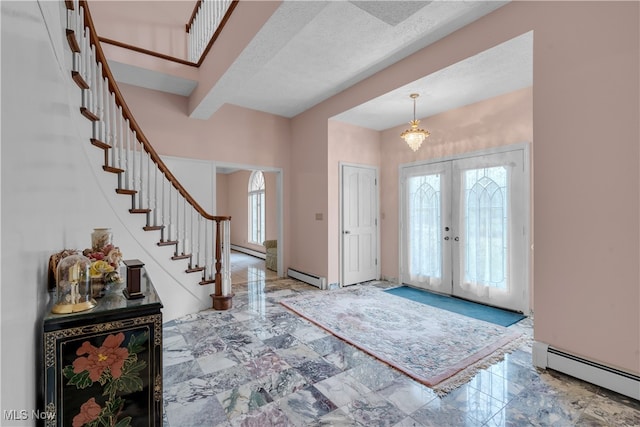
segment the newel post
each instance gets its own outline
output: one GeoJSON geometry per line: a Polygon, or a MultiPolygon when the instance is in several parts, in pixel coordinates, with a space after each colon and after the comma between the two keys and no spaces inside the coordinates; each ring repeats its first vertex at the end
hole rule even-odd
{"type": "Polygon", "coordinates": [[[221,219],[215,218],[216,226],[215,255],[215,281],[214,294],[211,295],[213,302],[212,308],[216,310],[227,310],[231,308],[233,295],[230,289],[223,289],[227,287],[223,285],[223,279],[221,271],[222,269],[222,246],[220,224],[221,219]]]}

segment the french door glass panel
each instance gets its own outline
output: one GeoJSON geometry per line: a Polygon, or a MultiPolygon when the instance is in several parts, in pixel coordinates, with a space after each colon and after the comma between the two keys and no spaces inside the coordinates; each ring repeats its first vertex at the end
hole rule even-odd
{"type": "Polygon", "coordinates": [[[444,225],[443,220],[450,217],[450,203],[443,196],[449,194],[451,167],[450,162],[443,162],[409,168],[405,170],[405,201],[406,211],[404,241],[408,243],[405,251],[403,271],[407,272],[408,276],[404,278],[404,282],[419,287],[440,292],[450,292],[451,276],[449,247],[444,245],[444,225]]]}
{"type": "Polygon", "coordinates": [[[527,253],[524,233],[525,209],[523,150],[506,152],[412,167],[403,169],[405,223],[403,263],[403,283],[453,295],[492,305],[518,310],[525,310],[526,273],[525,269],[527,253]]]}

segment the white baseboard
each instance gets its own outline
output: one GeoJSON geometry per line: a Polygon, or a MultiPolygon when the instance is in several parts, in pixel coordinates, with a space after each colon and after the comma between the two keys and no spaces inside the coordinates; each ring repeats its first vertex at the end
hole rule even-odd
{"type": "Polygon", "coordinates": [[[231,243],[230,248],[230,249],[235,251],[240,252],[257,257],[262,259],[266,259],[266,254],[252,249],[232,244],[231,243]]]}
{"type": "Polygon", "coordinates": [[[623,371],[610,367],[555,349],[544,343],[535,341],[533,344],[532,350],[533,364],[540,368],[550,368],[616,392],[640,401],[640,376],[623,371]]]}
{"type": "Polygon", "coordinates": [[[289,268],[287,272],[288,277],[291,277],[322,289],[327,289],[326,278],[317,276],[299,271],[294,269],[289,268]]]}

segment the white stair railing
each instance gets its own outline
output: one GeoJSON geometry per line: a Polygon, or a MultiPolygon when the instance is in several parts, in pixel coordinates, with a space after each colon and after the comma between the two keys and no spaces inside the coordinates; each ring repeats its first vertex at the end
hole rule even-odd
{"type": "Polygon", "coordinates": [[[231,0],[200,0],[197,4],[190,21],[186,26],[188,51],[188,60],[195,63],[199,63],[214,36],[230,10],[231,6],[235,2],[231,0]]]}
{"type": "MultiPolygon", "coordinates": [[[[67,39],[73,52],[72,77],[82,90],[81,113],[93,122],[92,144],[104,150],[105,156],[103,170],[118,174],[117,193],[131,195],[132,201],[131,214],[146,214],[146,225],[143,229],[149,231],[160,230],[159,246],[175,246],[172,259],[188,259],[187,272],[202,272],[201,284],[216,283],[213,297],[213,308],[222,310],[230,308],[232,295],[230,276],[230,217],[211,215],[204,211],[172,174],[143,134],[123,99],[100,46],[86,2],[78,0],[69,0],[65,2],[67,9],[67,39]]],[[[204,1],[202,12],[208,17],[217,16],[212,11],[218,7],[210,4],[218,2],[204,1]]],[[[200,15],[201,22],[205,20],[204,15],[200,15]]]]}

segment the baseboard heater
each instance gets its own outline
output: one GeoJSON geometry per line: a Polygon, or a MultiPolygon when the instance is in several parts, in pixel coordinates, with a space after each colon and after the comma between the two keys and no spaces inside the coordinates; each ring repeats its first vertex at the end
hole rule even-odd
{"type": "Polygon", "coordinates": [[[324,290],[327,289],[326,278],[313,275],[289,268],[287,272],[288,276],[304,282],[324,290]]]}
{"type": "Polygon", "coordinates": [[[236,245],[232,244],[231,244],[229,249],[233,250],[257,257],[262,259],[266,259],[266,254],[255,250],[236,245]]]}
{"type": "Polygon", "coordinates": [[[640,401],[640,376],[581,358],[551,347],[547,344],[539,342],[534,342],[532,350],[533,362],[535,366],[542,368],[550,368],[616,392],[640,401]]]}

